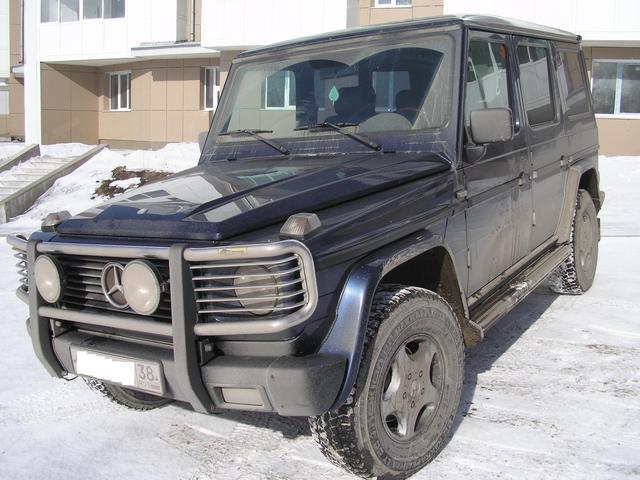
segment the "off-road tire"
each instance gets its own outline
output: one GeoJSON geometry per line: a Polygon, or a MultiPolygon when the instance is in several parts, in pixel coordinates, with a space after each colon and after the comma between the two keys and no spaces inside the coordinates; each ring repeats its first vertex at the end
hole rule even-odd
{"type": "Polygon", "coordinates": [[[139,411],[145,411],[154,409],[165,405],[172,400],[159,397],[142,392],[136,391],[88,377],[83,377],[83,379],[90,389],[104,397],[110,401],[122,406],[139,411]]]}
{"type": "Polygon", "coordinates": [[[598,253],[599,231],[596,208],[590,194],[585,190],[579,190],[577,197],[572,226],[570,243],[571,247],[571,255],[549,276],[549,288],[557,294],[580,295],[586,292],[593,284],[597,265],[598,253]]]}
{"type": "Polygon", "coordinates": [[[309,419],[312,434],[324,455],[334,464],[364,478],[374,477],[399,479],[408,477],[432,461],[445,446],[450,437],[452,426],[459,402],[464,376],[464,351],[463,338],[459,323],[452,309],[442,297],[426,289],[396,285],[383,285],[376,294],[370,312],[361,364],[354,389],[346,403],[337,410],[309,419]],[[443,387],[439,403],[425,430],[400,445],[387,430],[380,409],[376,410],[376,395],[386,388],[386,371],[397,347],[404,345],[403,339],[413,338],[417,332],[435,341],[442,354],[444,368],[441,381],[443,387]]]}

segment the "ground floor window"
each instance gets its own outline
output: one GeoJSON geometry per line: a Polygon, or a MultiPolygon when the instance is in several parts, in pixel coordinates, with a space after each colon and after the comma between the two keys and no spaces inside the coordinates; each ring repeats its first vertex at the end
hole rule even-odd
{"type": "Polygon", "coordinates": [[[283,70],[275,73],[266,79],[265,84],[264,103],[266,109],[296,109],[296,85],[295,76],[292,71],[283,70]]]}
{"type": "Polygon", "coordinates": [[[131,72],[116,72],[109,74],[109,105],[111,111],[126,111],[130,110],[131,100],[131,72]]]}
{"type": "Polygon", "coordinates": [[[412,0],[375,0],[375,6],[378,7],[400,7],[411,6],[412,4],[412,0]]]}
{"type": "Polygon", "coordinates": [[[9,93],[8,78],[0,78],[0,115],[9,115],[9,93]]]}
{"type": "Polygon", "coordinates": [[[204,72],[204,110],[215,110],[218,104],[220,93],[220,72],[218,67],[205,67],[204,72]]]}
{"type": "Polygon", "coordinates": [[[592,74],[592,93],[595,113],[609,115],[640,115],[640,61],[624,61],[594,60],[592,74]]]}

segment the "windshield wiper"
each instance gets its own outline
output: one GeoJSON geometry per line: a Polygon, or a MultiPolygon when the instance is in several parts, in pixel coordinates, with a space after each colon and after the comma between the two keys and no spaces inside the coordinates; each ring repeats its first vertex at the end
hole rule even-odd
{"type": "Polygon", "coordinates": [[[369,147],[374,150],[379,151],[382,149],[381,145],[362,135],[345,130],[343,127],[358,126],[358,123],[339,123],[337,124],[329,122],[320,123],[303,126],[295,128],[295,131],[316,129],[323,128],[329,128],[334,130],[357,141],[358,142],[369,147]]]}
{"type": "Polygon", "coordinates": [[[249,135],[273,148],[279,152],[284,155],[290,155],[290,150],[279,144],[262,136],[259,134],[266,133],[273,133],[273,130],[243,129],[224,132],[219,134],[219,136],[227,136],[231,135],[242,134],[249,135]]]}

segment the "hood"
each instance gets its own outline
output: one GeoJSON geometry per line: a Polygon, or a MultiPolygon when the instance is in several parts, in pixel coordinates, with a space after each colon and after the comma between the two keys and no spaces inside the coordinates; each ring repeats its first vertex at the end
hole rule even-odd
{"type": "Polygon", "coordinates": [[[262,227],[285,221],[292,213],[313,212],[448,169],[452,166],[442,155],[430,153],[416,154],[372,153],[331,156],[319,156],[209,162],[154,183],[134,190],[80,214],[60,224],[57,229],[59,234],[158,239],[223,240],[262,227]]]}

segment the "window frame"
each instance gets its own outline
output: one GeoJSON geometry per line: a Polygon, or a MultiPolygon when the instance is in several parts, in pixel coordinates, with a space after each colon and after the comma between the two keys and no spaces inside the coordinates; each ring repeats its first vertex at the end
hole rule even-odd
{"type": "Polygon", "coordinates": [[[399,0],[391,0],[392,4],[379,4],[380,0],[375,0],[374,7],[375,8],[413,8],[413,3],[412,5],[413,0],[409,0],[412,2],[408,5],[398,5],[397,2],[399,0]]]}
{"type": "Polygon", "coordinates": [[[559,68],[564,68],[564,64],[558,64],[556,68],[558,92],[563,109],[563,113],[570,122],[581,118],[590,116],[593,114],[594,110],[592,99],[591,81],[588,74],[582,49],[575,49],[559,46],[556,49],[556,54],[561,55],[576,54],[578,59],[582,81],[586,94],[589,87],[589,93],[586,97],[587,110],[579,113],[569,114],[567,103],[567,98],[565,98],[560,85],[560,78],[557,72],[559,68]]]}
{"type": "Polygon", "coordinates": [[[113,112],[131,112],[131,84],[132,74],[130,70],[126,71],[122,71],[110,72],[107,74],[109,79],[108,84],[108,111],[113,112]],[[112,90],[113,77],[117,77],[118,81],[118,108],[112,108],[112,98],[111,94],[112,90]],[[121,80],[124,75],[128,76],[127,105],[126,107],[122,107],[122,82],[121,80]]]}
{"type": "Polygon", "coordinates": [[[268,103],[268,87],[269,77],[266,78],[264,84],[264,110],[269,110],[273,111],[282,110],[296,110],[296,104],[290,105],[291,84],[291,80],[294,73],[289,70],[284,70],[285,74],[284,97],[284,107],[270,107],[268,103]]]}
{"type": "MultiPolygon", "coordinates": [[[[467,44],[465,49],[466,55],[464,68],[465,72],[465,81],[463,94],[464,96],[464,106],[462,110],[462,119],[465,130],[468,127],[465,114],[467,98],[468,79],[467,77],[470,64],[477,82],[479,81],[476,68],[470,57],[470,44],[474,41],[481,41],[488,44],[492,43],[505,45],[507,49],[507,53],[506,66],[508,107],[512,113],[514,125],[514,135],[520,131],[520,120],[517,113],[516,104],[517,100],[515,90],[516,86],[514,80],[512,70],[513,61],[518,62],[517,55],[517,46],[514,47],[508,36],[498,38],[494,38],[481,35],[470,35],[467,40],[467,44]]],[[[489,48],[492,59],[495,63],[495,54],[493,49],[489,48]]]]}
{"type": "MultiPolygon", "coordinates": [[[[55,11],[57,16],[55,20],[45,21],[42,20],[42,11],[40,14],[40,24],[61,23],[70,23],[87,21],[106,20],[116,20],[126,18],[126,8],[127,2],[125,0],[124,13],[123,17],[105,17],[105,0],[99,0],[100,6],[100,16],[93,18],[85,18],[84,11],[84,0],[78,0],[78,16],[77,20],[61,20],[62,8],[62,0],[47,0],[47,1],[56,1],[56,7],[55,11]]],[[[36,0],[41,2],[43,0],[36,0]]]]}
{"type": "Polygon", "coordinates": [[[595,112],[595,107],[592,108],[596,118],[636,119],[640,119],[640,112],[636,113],[628,113],[620,112],[621,99],[622,75],[623,65],[625,64],[640,65],[640,59],[599,59],[593,58],[591,61],[591,70],[590,81],[589,83],[591,96],[593,99],[593,66],[595,62],[604,63],[616,63],[616,84],[614,102],[614,113],[599,113],[595,112]]]}
{"type": "Polygon", "coordinates": [[[526,104],[525,95],[521,79],[521,65],[518,60],[517,68],[519,81],[519,87],[523,110],[523,115],[530,130],[534,130],[543,129],[561,122],[561,113],[560,108],[562,101],[556,79],[557,74],[556,69],[555,52],[559,50],[549,41],[536,41],[535,39],[525,38],[515,43],[516,54],[519,47],[523,45],[527,47],[529,57],[532,62],[535,61],[532,57],[530,47],[544,48],[547,52],[546,60],[549,85],[550,100],[553,110],[553,118],[544,122],[532,124],[530,120],[526,104]]]}
{"type": "Polygon", "coordinates": [[[219,104],[220,96],[221,92],[220,77],[220,66],[207,66],[203,68],[203,111],[216,111],[219,104]],[[207,72],[215,72],[215,74],[209,73],[209,78],[214,78],[211,88],[213,88],[213,93],[212,97],[213,105],[210,107],[207,106],[207,97],[209,86],[207,82],[207,72]],[[217,86],[215,82],[216,77],[218,81],[217,86]]]}

